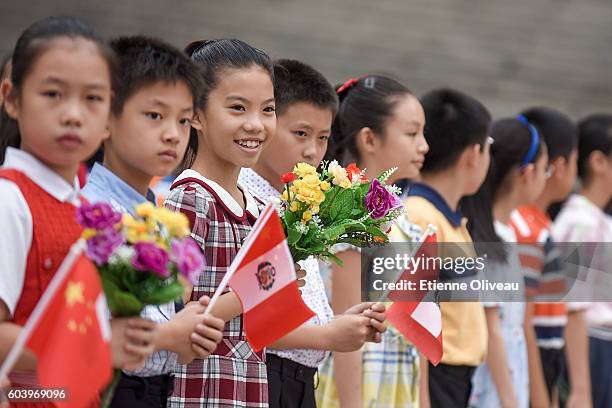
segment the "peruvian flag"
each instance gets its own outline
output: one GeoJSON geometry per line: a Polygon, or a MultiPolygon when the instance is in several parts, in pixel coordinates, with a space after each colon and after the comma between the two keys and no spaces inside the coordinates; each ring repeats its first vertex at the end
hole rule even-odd
{"type": "MultiPolygon", "coordinates": [[[[395,302],[387,311],[387,320],[424,354],[435,367],[440,361],[443,355],[442,318],[440,308],[436,302],[422,301],[427,291],[416,291],[416,301],[401,301],[402,292],[396,291],[389,293],[389,299],[395,302]]],[[[437,244],[436,233],[429,227],[419,248],[413,258],[419,258],[423,261],[429,258],[437,256],[437,244]]],[[[413,271],[411,266],[403,272],[400,278],[417,282],[421,280],[431,280],[437,277],[438,271],[427,267],[421,263],[419,270],[413,271]]]]}
{"type": "Polygon", "coordinates": [[[230,267],[228,274],[232,273],[228,284],[240,299],[243,309],[243,322],[247,339],[253,349],[258,351],[292,331],[315,315],[303,302],[297,284],[294,263],[289,250],[281,222],[272,204],[268,204],[258,219],[249,236],[230,267]]]}
{"type": "MultiPolygon", "coordinates": [[[[65,389],[65,398],[58,397],[51,400],[56,406],[76,408],[90,406],[96,402],[100,392],[110,381],[112,373],[112,365],[110,345],[111,331],[108,316],[107,305],[96,268],[84,254],[84,243],[80,239],[73,246],[46,289],[16,341],[0,370],[0,376],[7,374],[26,347],[37,356],[37,379],[34,383],[36,387],[65,389]]],[[[16,373],[15,378],[29,378],[23,373],[16,373]]]]}

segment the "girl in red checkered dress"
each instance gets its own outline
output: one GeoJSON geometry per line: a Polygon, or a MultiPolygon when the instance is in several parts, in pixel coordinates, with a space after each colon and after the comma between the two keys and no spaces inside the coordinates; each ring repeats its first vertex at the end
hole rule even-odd
{"type": "MultiPolygon", "coordinates": [[[[195,115],[190,141],[183,165],[185,169],[175,181],[165,203],[166,207],[187,214],[192,226],[192,235],[203,249],[207,263],[206,269],[193,289],[191,299],[196,300],[203,295],[212,296],[253,225],[259,213],[258,205],[248,191],[237,183],[241,167],[253,167],[263,148],[275,132],[276,124],[272,63],[266,54],[239,40],[194,41],[185,51],[201,65],[208,90],[204,109],[195,115]]],[[[263,351],[255,352],[247,342],[243,329],[241,304],[235,294],[225,291],[211,313],[227,321],[223,338],[216,351],[206,359],[197,359],[187,365],[177,367],[174,393],[170,400],[170,406],[178,407],[268,407],[268,397],[266,369],[263,351]]]]}

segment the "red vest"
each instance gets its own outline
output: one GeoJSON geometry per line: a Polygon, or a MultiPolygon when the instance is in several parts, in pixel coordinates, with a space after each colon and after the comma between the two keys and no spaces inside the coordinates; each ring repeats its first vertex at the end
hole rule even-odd
{"type": "MultiPolygon", "coordinates": [[[[15,310],[12,321],[19,325],[24,325],[44,291],[71,247],[81,235],[82,227],[76,222],[76,207],[70,203],[58,201],[20,171],[11,169],[0,169],[0,178],[8,179],[18,186],[28,205],[32,218],[33,229],[31,246],[28,254],[23,289],[15,310]]],[[[15,254],[2,254],[2,256],[15,256],[15,254]]]]}

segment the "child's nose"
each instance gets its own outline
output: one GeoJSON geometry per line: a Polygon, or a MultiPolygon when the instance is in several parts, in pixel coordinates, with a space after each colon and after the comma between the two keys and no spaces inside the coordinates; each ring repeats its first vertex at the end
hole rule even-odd
{"type": "Polygon", "coordinates": [[[163,141],[167,143],[171,143],[175,144],[178,143],[179,139],[179,131],[180,130],[175,127],[171,126],[167,128],[166,128],[162,134],[163,141]]]}
{"type": "Polygon", "coordinates": [[[245,130],[246,131],[250,133],[259,133],[263,131],[264,127],[263,121],[256,115],[252,115],[244,124],[243,126],[245,130]]]}
{"type": "Polygon", "coordinates": [[[63,125],[74,127],[73,126],[79,127],[82,125],[83,117],[83,110],[81,105],[78,101],[70,100],[66,102],[66,103],[60,119],[63,125]]]}

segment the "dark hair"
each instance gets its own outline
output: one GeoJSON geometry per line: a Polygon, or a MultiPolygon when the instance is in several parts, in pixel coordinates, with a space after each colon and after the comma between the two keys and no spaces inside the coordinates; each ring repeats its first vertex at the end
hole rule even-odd
{"type": "MultiPolygon", "coordinates": [[[[21,92],[25,79],[32,69],[38,58],[48,47],[48,43],[54,39],[61,37],[67,37],[72,39],[81,38],[89,40],[95,43],[103,57],[107,61],[113,85],[116,77],[116,61],[112,50],[90,24],[78,19],[70,17],[48,17],[32,24],[21,34],[17,41],[11,57],[12,69],[11,74],[12,92],[17,95],[21,92]]],[[[9,116],[3,108],[0,114],[0,163],[4,163],[4,157],[7,147],[20,147],[21,139],[17,122],[9,116]]]]}
{"type": "MultiPolygon", "coordinates": [[[[184,49],[188,56],[200,66],[204,84],[202,95],[202,107],[206,106],[209,94],[217,87],[221,74],[228,69],[245,69],[255,66],[261,68],[270,75],[272,83],[274,83],[274,71],[272,61],[266,53],[238,39],[220,39],[216,40],[199,40],[191,43],[184,49]]],[[[185,156],[178,170],[189,168],[193,164],[198,148],[197,130],[192,127],[190,137],[185,156]]]]}
{"type": "MultiPolygon", "coordinates": [[[[491,137],[495,140],[491,148],[491,161],[485,181],[474,195],[463,198],[461,202],[461,210],[468,219],[467,226],[474,242],[489,242],[502,243],[501,239],[497,235],[494,228],[493,209],[493,204],[498,194],[502,194],[508,188],[507,179],[512,170],[537,161],[543,153],[545,148],[545,142],[539,135],[536,128],[527,124],[516,118],[509,118],[496,121],[491,128],[491,137]],[[536,142],[539,144],[534,145],[535,150],[531,150],[531,145],[536,142]],[[525,158],[530,159],[525,164],[525,158]]],[[[490,248],[489,255],[492,259],[505,260],[506,255],[502,245],[496,245],[490,248]]]]}
{"type": "Polygon", "coordinates": [[[142,36],[130,36],[113,39],[110,44],[117,56],[119,63],[119,74],[112,105],[112,110],[115,115],[120,115],[127,100],[145,86],[160,82],[169,83],[184,82],[190,90],[193,97],[194,110],[202,107],[202,96],[204,85],[200,68],[183,52],[173,46],[158,39],[142,36]]]}
{"type": "Polygon", "coordinates": [[[340,102],[337,114],[332,125],[332,131],[325,159],[330,160],[336,159],[343,165],[353,162],[358,162],[360,158],[355,137],[362,128],[369,128],[377,135],[384,137],[387,122],[392,116],[400,96],[412,95],[411,91],[399,82],[391,78],[379,75],[368,75],[358,79],[354,78],[336,87],[340,102]]]}
{"type": "Polygon", "coordinates": [[[422,169],[422,173],[431,173],[446,169],[454,165],[465,149],[470,146],[476,144],[484,145],[491,122],[491,115],[483,104],[469,95],[453,89],[444,88],[431,91],[421,97],[421,101],[425,114],[426,122],[424,130],[424,135],[429,146],[422,169]]]}
{"type": "Polygon", "coordinates": [[[612,151],[612,114],[592,114],[581,120],[578,124],[578,173],[583,182],[588,181],[589,175],[588,160],[591,153],[596,150],[601,152],[608,157],[612,151]]]}
{"type": "Polygon", "coordinates": [[[289,106],[296,103],[303,102],[311,104],[317,107],[331,111],[334,116],[338,108],[338,99],[335,91],[332,86],[322,74],[310,66],[300,61],[288,59],[279,59],[274,62],[274,77],[275,99],[276,112],[277,116],[282,115],[289,106]]]}
{"type": "Polygon", "coordinates": [[[560,111],[546,107],[532,107],[521,112],[533,125],[537,127],[548,148],[549,160],[554,160],[559,157],[569,158],[571,152],[577,148],[578,140],[577,136],[578,132],[576,124],[572,121],[570,117],[560,111]]]}

